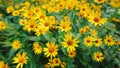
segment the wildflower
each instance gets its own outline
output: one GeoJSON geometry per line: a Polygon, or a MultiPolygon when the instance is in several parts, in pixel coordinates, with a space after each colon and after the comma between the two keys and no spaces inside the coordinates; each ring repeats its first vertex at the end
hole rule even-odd
{"type": "Polygon", "coordinates": [[[61,43],[64,48],[67,48],[67,51],[71,50],[75,50],[75,47],[78,47],[77,43],[79,43],[79,41],[76,36],[73,40],[72,34],[70,33],[66,34],[65,33],[65,37],[64,42],[61,42],[61,43]]]}
{"type": "Polygon", "coordinates": [[[69,25],[71,25],[70,21],[61,21],[60,26],[59,27],[61,31],[63,31],[67,32],[71,30],[73,28],[69,25]]]}
{"type": "Polygon", "coordinates": [[[0,30],[5,30],[7,28],[7,24],[5,22],[1,21],[0,22],[0,30]]]}
{"type": "Polygon", "coordinates": [[[83,42],[85,45],[90,47],[93,46],[93,37],[89,36],[87,36],[84,38],[84,42],[83,42]]]}
{"type": "Polygon", "coordinates": [[[6,11],[7,13],[11,13],[13,10],[14,12],[14,10],[13,6],[8,6],[10,7],[7,7],[6,11]]]}
{"type": "Polygon", "coordinates": [[[100,47],[102,44],[102,39],[100,38],[94,38],[94,44],[96,47],[100,47]]]}
{"type": "Polygon", "coordinates": [[[103,55],[103,53],[101,52],[97,52],[93,54],[93,58],[98,62],[102,62],[104,58],[103,55]]]}
{"type": "Polygon", "coordinates": [[[13,58],[14,62],[12,63],[18,63],[16,67],[16,68],[20,68],[18,67],[23,68],[23,64],[27,64],[28,57],[27,57],[25,52],[24,52],[21,54],[19,53],[15,55],[17,56],[13,58]]]}
{"type": "Polygon", "coordinates": [[[60,58],[54,58],[53,61],[55,66],[59,66],[61,62],[60,58]]]}
{"type": "Polygon", "coordinates": [[[9,68],[8,64],[6,64],[2,61],[0,61],[0,68],[9,68]]]}
{"type": "Polygon", "coordinates": [[[62,62],[61,65],[62,68],[65,68],[66,67],[66,63],[64,62],[62,62]]]}
{"type": "Polygon", "coordinates": [[[42,53],[42,48],[39,44],[38,42],[34,42],[33,45],[33,49],[35,53],[35,54],[39,54],[42,53]]]}
{"type": "Polygon", "coordinates": [[[68,51],[68,55],[70,58],[74,58],[76,55],[76,51],[68,51]]]}
{"type": "Polygon", "coordinates": [[[97,36],[98,34],[97,30],[91,30],[91,35],[93,36],[97,36]]]}
{"type": "Polygon", "coordinates": [[[88,19],[88,21],[96,26],[100,26],[106,22],[107,18],[101,18],[100,15],[101,17],[101,12],[100,11],[96,11],[95,13],[91,15],[88,19]]]}
{"type": "Polygon", "coordinates": [[[106,35],[106,38],[104,39],[105,45],[106,43],[109,47],[110,46],[114,45],[115,42],[113,37],[109,35],[106,35]]]}
{"type": "Polygon", "coordinates": [[[54,57],[58,54],[57,50],[58,52],[58,46],[53,42],[49,42],[47,43],[46,44],[47,47],[43,48],[44,53],[45,51],[44,56],[45,54],[47,58],[48,57],[50,56],[51,60],[53,56],[54,57]]]}
{"type": "Polygon", "coordinates": [[[20,48],[21,48],[22,45],[19,40],[14,40],[11,45],[13,49],[18,50],[20,48]]]}
{"type": "Polygon", "coordinates": [[[107,0],[94,0],[94,2],[99,3],[103,3],[107,0]]]}

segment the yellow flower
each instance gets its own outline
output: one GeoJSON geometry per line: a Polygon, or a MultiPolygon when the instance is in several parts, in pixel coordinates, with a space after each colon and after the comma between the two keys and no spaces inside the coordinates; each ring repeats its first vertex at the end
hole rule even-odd
{"type": "Polygon", "coordinates": [[[69,21],[61,21],[60,24],[59,28],[62,32],[63,31],[67,32],[71,30],[73,28],[69,25],[71,25],[71,22],[69,21]]]}
{"type": "Polygon", "coordinates": [[[68,51],[68,55],[70,58],[74,58],[76,55],[76,51],[68,51]]]}
{"type": "Polygon", "coordinates": [[[88,3],[81,3],[80,6],[81,6],[80,9],[80,13],[86,14],[89,10],[89,8],[88,3]]]}
{"type": "Polygon", "coordinates": [[[41,54],[42,52],[42,48],[39,44],[38,42],[34,42],[33,45],[33,49],[36,55],[37,54],[41,54]]]}
{"type": "Polygon", "coordinates": [[[79,46],[78,45],[77,43],[79,43],[79,39],[78,41],[77,37],[73,39],[72,34],[71,33],[67,33],[66,35],[65,33],[65,37],[64,42],[61,42],[62,46],[65,48],[67,48],[67,51],[72,50],[77,50],[74,48],[79,46]]]}
{"type": "Polygon", "coordinates": [[[14,62],[12,63],[18,63],[16,67],[16,68],[20,68],[18,67],[23,68],[23,64],[27,64],[28,57],[27,57],[25,52],[24,52],[21,54],[19,53],[15,55],[17,56],[13,58],[14,62]]]}
{"type": "Polygon", "coordinates": [[[53,56],[54,57],[58,54],[57,50],[58,52],[58,46],[53,42],[49,42],[47,43],[46,44],[47,48],[46,46],[43,50],[45,53],[43,54],[47,56],[45,57],[49,57],[50,55],[51,60],[53,56]]]}
{"type": "Polygon", "coordinates": [[[2,17],[3,16],[0,12],[0,17],[2,17]]]}
{"type": "Polygon", "coordinates": [[[12,16],[18,16],[20,13],[20,11],[18,10],[16,10],[12,12],[12,16]]]}
{"type": "Polygon", "coordinates": [[[0,68],[9,68],[8,64],[6,64],[2,61],[0,61],[0,68]]]}
{"type": "Polygon", "coordinates": [[[106,38],[104,40],[105,44],[108,44],[106,45],[111,46],[115,44],[114,38],[112,36],[108,35],[106,35],[106,38]]]}
{"type": "Polygon", "coordinates": [[[100,26],[106,22],[107,18],[103,18],[99,17],[101,16],[101,11],[96,11],[95,13],[91,15],[88,19],[88,21],[96,26],[100,26]]]}
{"type": "Polygon", "coordinates": [[[1,21],[0,22],[0,30],[5,30],[7,28],[7,24],[5,22],[1,21]]]}
{"type": "Polygon", "coordinates": [[[53,61],[55,66],[59,66],[61,62],[60,58],[54,58],[53,61]]]}
{"type": "Polygon", "coordinates": [[[103,55],[103,53],[101,52],[97,52],[93,54],[93,58],[98,62],[102,62],[104,58],[103,55]]]}
{"type": "Polygon", "coordinates": [[[47,30],[44,26],[40,25],[37,25],[37,28],[35,30],[35,34],[38,36],[42,35],[40,34],[44,34],[48,31],[47,30]]]}
{"type": "Polygon", "coordinates": [[[41,21],[40,25],[43,26],[48,30],[49,30],[53,23],[50,19],[50,17],[46,17],[43,19],[41,19],[41,21]]]}
{"type": "Polygon", "coordinates": [[[86,26],[83,28],[87,31],[91,28],[88,26],[86,26]]]}
{"type": "Polygon", "coordinates": [[[95,30],[91,30],[91,35],[93,36],[97,36],[98,34],[97,30],[93,29],[95,30]]]}
{"type": "Polygon", "coordinates": [[[64,62],[62,62],[61,65],[62,68],[65,68],[66,67],[66,63],[64,62]]]}
{"type": "Polygon", "coordinates": [[[85,45],[90,47],[93,46],[93,37],[89,36],[87,36],[84,38],[84,42],[83,42],[85,45]]]}
{"type": "Polygon", "coordinates": [[[120,0],[110,0],[110,4],[111,6],[116,8],[120,7],[120,0]]]}
{"type": "Polygon", "coordinates": [[[100,38],[94,38],[94,44],[96,47],[100,47],[102,44],[102,39],[100,38]]]}
{"type": "Polygon", "coordinates": [[[30,22],[23,26],[25,27],[22,29],[29,31],[27,32],[34,31],[36,27],[36,22],[34,18],[33,18],[27,22],[30,22]]]}
{"type": "Polygon", "coordinates": [[[22,25],[26,25],[28,23],[27,20],[23,19],[20,19],[19,24],[22,25]]]}
{"type": "Polygon", "coordinates": [[[6,11],[7,13],[11,13],[13,10],[14,12],[14,10],[13,6],[8,6],[10,7],[7,7],[6,11]]]}
{"type": "Polygon", "coordinates": [[[53,59],[49,59],[48,66],[48,67],[53,68],[55,67],[53,59]]]}
{"type": "Polygon", "coordinates": [[[21,48],[22,45],[19,40],[14,40],[11,45],[13,49],[17,50],[17,49],[21,48]]]}
{"type": "Polygon", "coordinates": [[[107,0],[94,0],[94,2],[99,3],[103,3],[107,0]]]}
{"type": "Polygon", "coordinates": [[[84,28],[80,28],[82,29],[79,29],[80,34],[82,34],[86,33],[86,30],[84,28]]]}

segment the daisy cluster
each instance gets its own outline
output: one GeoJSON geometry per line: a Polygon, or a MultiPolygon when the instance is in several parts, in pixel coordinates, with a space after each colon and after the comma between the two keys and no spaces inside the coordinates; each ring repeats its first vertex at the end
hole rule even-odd
{"type": "Polygon", "coordinates": [[[109,67],[118,68],[120,67],[120,13],[120,0],[19,0],[7,1],[1,0],[0,3],[0,57],[0,68],[92,68],[97,68],[101,67],[105,68],[109,67]]]}

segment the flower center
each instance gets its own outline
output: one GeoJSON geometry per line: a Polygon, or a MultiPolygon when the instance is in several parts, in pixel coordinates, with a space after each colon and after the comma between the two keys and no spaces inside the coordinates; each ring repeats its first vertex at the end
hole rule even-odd
{"type": "Polygon", "coordinates": [[[23,57],[22,59],[21,57],[19,60],[19,63],[23,63],[24,61],[23,57]]]}
{"type": "Polygon", "coordinates": [[[87,43],[90,43],[90,40],[88,38],[87,43]]]}
{"type": "Polygon", "coordinates": [[[110,38],[109,40],[108,38],[107,42],[111,42],[110,38]]]}
{"type": "Polygon", "coordinates": [[[47,27],[50,25],[49,22],[45,22],[47,23],[43,24],[47,27]]]}
{"type": "Polygon", "coordinates": [[[100,2],[103,0],[98,0],[100,2]]]}
{"type": "Polygon", "coordinates": [[[67,43],[69,45],[73,45],[73,40],[68,40],[67,43]]]}
{"type": "Polygon", "coordinates": [[[102,56],[98,55],[95,57],[99,58],[102,56]]]}
{"type": "Polygon", "coordinates": [[[100,41],[96,40],[95,39],[95,43],[98,43],[100,41]]]}
{"type": "Polygon", "coordinates": [[[54,48],[49,48],[49,52],[52,53],[54,52],[54,48]]]}
{"type": "Polygon", "coordinates": [[[97,17],[95,17],[94,20],[95,22],[99,22],[101,20],[97,17]]]}
{"type": "Polygon", "coordinates": [[[34,24],[33,26],[31,23],[30,28],[34,28],[34,24]]]}

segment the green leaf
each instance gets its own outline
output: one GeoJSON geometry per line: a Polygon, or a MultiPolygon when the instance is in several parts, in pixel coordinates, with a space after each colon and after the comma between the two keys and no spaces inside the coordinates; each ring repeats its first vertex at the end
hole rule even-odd
{"type": "Polygon", "coordinates": [[[10,58],[14,55],[17,50],[15,50],[11,48],[10,50],[9,57],[10,58]]]}
{"type": "Polygon", "coordinates": [[[34,36],[29,36],[28,40],[29,39],[31,41],[39,41],[40,39],[40,37],[34,36]]]}

